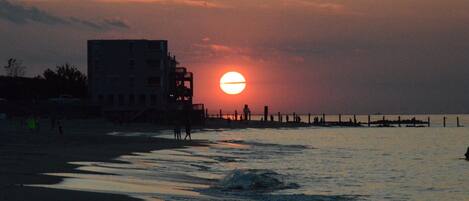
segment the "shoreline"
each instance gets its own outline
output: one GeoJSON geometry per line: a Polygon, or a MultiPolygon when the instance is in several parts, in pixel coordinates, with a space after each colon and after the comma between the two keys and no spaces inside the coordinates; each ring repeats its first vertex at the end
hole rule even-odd
{"type": "MultiPolygon", "coordinates": [[[[131,129],[136,126],[119,128],[99,121],[98,125],[93,125],[93,120],[81,120],[71,123],[76,120],[64,121],[65,135],[61,136],[47,126],[43,126],[39,132],[32,132],[24,128],[20,128],[12,121],[0,121],[1,130],[0,139],[0,200],[14,201],[35,200],[63,200],[65,196],[69,200],[79,201],[92,200],[113,200],[118,201],[129,200],[133,201],[140,200],[126,195],[120,195],[82,191],[66,190],[26,186],[37,184],[56,184],[62,182],[64,177],[45,175],[44,173],[66,172],[71,173],[87,173],[76,169],[81,166],[68,163],[71,162],[83,161],[96,162],[121,162],[114,159],[123,155],[130,155],[135,152],[148,152],[158,150],[180,148],[188,146],[205,146],[209,142],[199,140],[185,141],[178,141],[171,139],[143,136],[120,136],[108,135],[108,133],[116,130],[152,130],[159,133],[158,128],[146,124],[147,128],[131,129]]],[[[41,121],[42,125],[48,125],[41,121]]]]}

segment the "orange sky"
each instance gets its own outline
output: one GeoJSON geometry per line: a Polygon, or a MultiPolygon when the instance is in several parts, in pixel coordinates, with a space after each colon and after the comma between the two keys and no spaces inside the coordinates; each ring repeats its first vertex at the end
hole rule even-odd
{"type": "Polygon", "coordinates": [[[4,57],[17,57],[30,67],[28,71],[32,77],[48,67],[67,62],[77,65],[81,69],[86,69],[86,39],[128,38],[169,39],[170,49],[177,57],[181,64],[195,73],[195,101],[204,103],[214,112],[221,108],[228,110],[241,109],[244,104],[249,104],[255,112],[261,111],[264,105],[269,105],[273,111],[327,113],[376,113],[469,112],[469,95],[463,92],[468,91],[469,63],[469,28],[469,0],[414,0],[356,0],[124,0],[24,0],[15,2],[14,6],[0,12],[0,54],[4,57]],[[220,91],[218,83],[222,73],[233,69],[244,74],[248,82],[245,92],[237,96],[229,96],[220,91]],[[28,15],[31,6],[40,11],[34,15],[28,15]]]}

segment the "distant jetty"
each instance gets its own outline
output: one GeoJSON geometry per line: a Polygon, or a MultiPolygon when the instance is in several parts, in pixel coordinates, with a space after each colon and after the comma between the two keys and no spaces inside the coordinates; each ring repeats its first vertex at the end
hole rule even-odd
{"type": "MultiPolygon", "coordinates": [[[[335,115],[330,115],[322,114],[318,115],[308,114],[302,114],[300,115],[295,113],[289,114],[283,114],[279,113],[273,114],[269,114],[267,105],[264,108],[264,114],[253,115],[256,119],[251,119],[251,115],[247,116],[246,117],[236,111],[233,113],[223,114],[221,109],[218,114],[209,114],[206,109],[205,123],[204,127],[211,128],[270,128],[293,127],[417,127],[431,127],[432,125],[430,115],[423,119],[422,115],[418,115],[420,119],[414,116],[404,115],[407,118],[403,118],[399,115],[389,115],[394,119],[389,119],[384,115],[360,115],[361,119],[359,121],[356,115],[347,115],[348,120],[343,120],[343,116],[341,114],[335,115]],[[375,120],[378,116],[379,120],[375,120]],[[365,116],[366,120],[363,120],[365,116]]],[[[448,120],[448,116],[442,116],[442,123],[437,126],[447,127],[448,120]]],[[[460,117],[458,115],[455,119],[455,127],[463,127],[460,121],[460,117]]]]}

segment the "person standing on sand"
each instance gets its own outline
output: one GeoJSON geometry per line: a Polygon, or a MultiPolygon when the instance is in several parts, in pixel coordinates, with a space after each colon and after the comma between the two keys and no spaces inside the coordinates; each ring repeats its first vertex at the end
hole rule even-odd
{"type": "Polygon", "coordinates": [[[177,140],[181,140],[181,130],[180,125],[178,120],[175,120],[174,123],[174,138],[177,140]]]}
{"type": "Polygon", "coordinates": [[[190,117],[187,117],[185,124],[185,131],[186,135],[184,139],[185,141],[188,136],[190,141],[191,139],[191,126],[190,117]]]}
{"type": "Polygon", "coordinates": [[[34,116],[30,116],[26,121],[27,128],[32,132],[36,131],[36,120],[34,116]]]}
{"type": "Polygon", "coordinates": [[[63,123],[59,120],[57,120],[56,124],[57,122],[58,134],[62,136],[64,134],[62,124],[63,123]]]}

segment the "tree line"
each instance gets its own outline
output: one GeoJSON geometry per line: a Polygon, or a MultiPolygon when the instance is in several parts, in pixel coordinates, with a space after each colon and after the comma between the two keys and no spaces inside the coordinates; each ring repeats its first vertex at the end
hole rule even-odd
{"type": "Polygon", "coordinates": [[[46,94],[43,94],[43,96],[52,97],[57,97],[61,95],[69,95],[73,97],[80,98],[86,97],[87,85],[87,76],[79,70],[76,66],[66,63],[62,65],[59,65],[52,69],[48,68],[40,75],[33,78],[25,78],[26,68],[20,60],[13,58],[8,59],[6,65],[2,67],[5,69],[6,76],[10,79],[16,80],[33,79],[32,83],[36,83],[40,85],[40,87],[45,87],[46,94]]]}

